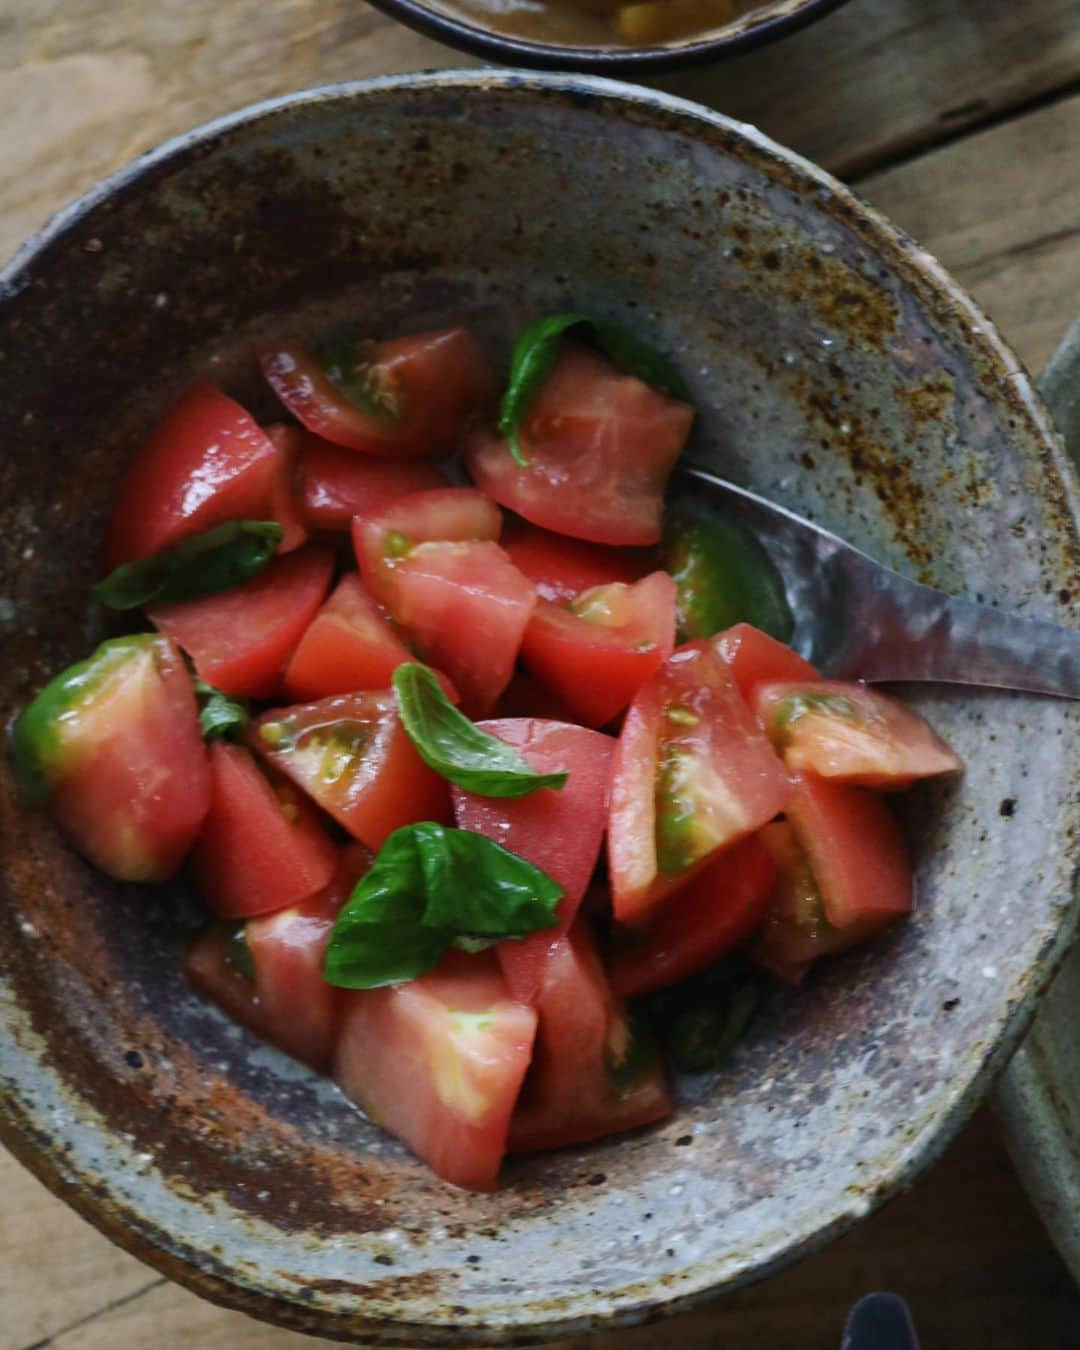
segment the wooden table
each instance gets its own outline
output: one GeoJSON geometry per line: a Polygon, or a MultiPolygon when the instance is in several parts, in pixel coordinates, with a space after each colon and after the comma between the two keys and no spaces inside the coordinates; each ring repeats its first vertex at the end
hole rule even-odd
{"type": "MultiPolygon", "coordinates": [[[[776,47],[661,83],[758,126],[844,176],[940,257],[977,296],[1032,368],[1039,368],[1080,306],[1080,0],[856,0],[843,10],[776,47]]],[[[394,71],[473,63],[382,18],[353,0],[0,0],[0,255],[5,255],[52,210],[104,174],[165,137],[247,102],[313,84],[394,71]]],[[[990,1116],[981,1113],[917,1187],[834,1246],[778,1277],[680,1321],[621,1335],[565,1343],[564,1350],[644,1350],[678,1341],[689,1350],[836,1350],[846,1307],[862,1292],[882,1286],[902,1291],[914,1307],[927,1349],[1072,1350],[1080,1343],[1080,1300],[1010,1170],[990,1116]]],[[[0,1350],[285,1350],[318,1343],[207,1305],[114,1248],[6,1157],[0,1157],[0,1350]]]]}

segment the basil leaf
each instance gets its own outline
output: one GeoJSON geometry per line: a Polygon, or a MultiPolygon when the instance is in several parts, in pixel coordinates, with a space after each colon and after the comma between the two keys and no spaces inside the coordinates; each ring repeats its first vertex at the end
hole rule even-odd
{"type": "Polygon", "coordinates": [[[402,415],[399,401],[384,371],[375,360],[375,344],[370,341],[353,341],[334,341],[323,345],[319,353],[323,371],[345,399],[366,414],[382,422],[395,422],[402,415]]]}
{"type": "Polygon", "coordinates": [[[555,909],[563,891],[551,878],[531,864],[480,835],[425,821],[398,829],[385,841],[368,873],[358,883],[331,931],[324,963],[324,977],[330,984],[353,989],[375,988],[416,979],[434,967],[447,949],[459,939],[497,939],[520,936],[556,925],[555,909]]]}
{"type": "Polygon", "coordinates": [[[537,773],[511,746],[476,726],[449,701],[429,667],[410,661],[398,666],[391,677],[401,721],[422,759],[441,776],[464,789],[487,797],[518,798],[544,788],[561,789],[569,778],[567,772],[537,773]]]}
{"type": "Polygon", "coordinates": [[[529,461],[521,449],[520,432],[528,410],[555,363],[565,336],[571,329],[581,329],[575,335],[603,352],[620,373],[636,377],[661,392],[685,402],[691,401],[685,384],[667,359],[640,340],[613,323],[578,313],[564,313],[541,318],[527,327],[516,343],[512,355],[508,386],[501,403],[498,430],[507,440],[510,453],[519,466],[528,467],[529,461]]]}
{"type": "Polygon", "coordinates": [[[196,695],[203,702],[199,712],[199,721],[204,739],[208,742],[217,739],[242,740],[243,734],[251,720],[249,711],[243,704],[231,698],[202,679],[196,678],[193,682],[196,695]]]}
{"type": "Polygon", "coordinates": [[[283,535],[282,527],[275,521],[244,520],[227,523],[193,536],[160,553],[120,566],[92,588],[94,596],[109,608],[122,611],[144,607],[151,603],[164,603],[191,599],[225,590],[243,583],[261,571],[271,560],[283,535]]]}

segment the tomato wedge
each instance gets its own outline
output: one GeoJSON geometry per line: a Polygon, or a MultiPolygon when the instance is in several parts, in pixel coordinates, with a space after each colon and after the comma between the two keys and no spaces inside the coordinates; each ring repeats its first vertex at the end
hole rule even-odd
{"type": "Polygon", "coordinates": [[[810,774],[794,774],[785,813],[810,864],[829,924],[841,929],[870,920],[884,923],[913,909],[913,880],[909,856],[899,825],[883,796],[865,789],[833,783],[810,774]]]}
{"type": "Polygon", "coordinates": [[[523,663],[571,709],[577,720],[592,728],[605,725],[626,707],[637,692],[673,652],[675,633],[676,584],[665,572],[657,571],[633,584],[614,583],[583,592],[567,608],[540,600],[525,632],[521,652],[523,663]]]}
{"type": "Polygon", "coordinates": [[[299,490],[304,519],[311,528],[326,531],[349,531],[354,516],[371,514],[406,495],[447,487],[447,478],[441,468],[426,461],[405,461],[362,455],[327,441],[301,428],[294,428],[300,448],[299,490]]]}
{"type": "Polygon", "coordinates": [[[619,997],[634,997],[676,982],[704,968],[747,941],[766,917],[777,868],[770,850],[755,835],[724,851],[684,887],[666,900],[648,929],[627,931],[624,945],[617,948],[610,966],[612,991],[619,997]]]}
{"type": "Polygon", "coordinates": [[[621,1003],[613,997],[587,928],[581,921],[554,943],[544,968],[544,978],[536,1005],[539,1017],[533,1066],[510,1127],[510,1151],[523,1152],[578,1144],[657,1121],[669,1114],[673,1106],[662,1069],[649,1043],[633,1028],[621,1003]]]}
{"type": "Polygon", "coordinates": [[[301,638],[284,672],[282,687],[285,695],[300,702],[367,689],[387,689],[397,665],[414,659],[365,590],[358,576],[353,573],[344,577],[301,638]]]}
{"type": "Polygon", "coordinates": [[[104,553],[105,570],[166,550],[187,537],[234,519],[277,519],[283,526],[282,553],[304,541],[289,494],[293,466],[288,451],[258,426],[246,409],[209,383],[201,381],[191,385],[151,433],[120,485],[107,529],[104,553]]]}
{"type": "Polygon", "coordinates": [[[361,574],[370,593],[381,601],[385,600],[391,570],[415,544],[436,541],[498,540],[502,526],[502,514],[492,501],[476,490],[449,488],[410,495],[371,515],[357,518],[353,524],[353,543],[361,574]]]}
{"type": "Polygon", "coordinates": [[[264,713],[250,732],[252,747],[302,789],[352,835],[375,851],[398,827],[423,820],[450,821],[449,786],[422,761],[399,720],[394,694],[386,690],[358,692],[264,713]]]}
{"type": "Polygon", "coordinates": [[[258,352],[265,378],[291,413],[314,434],[355,451],[400,457],[428,457],[442,454],[456,446],[470,418],[492,404],[496,388],[490,365],[475,339],[462,327],[407,336],[384,342],[337,344],[324,363],[318,352],[298,342],[265,343],[258,352]],[[348,382],[349,393],[327,373],[327,367],[336,367],[348,382]]]}
{"type": "Polygon", "coordinates": [[[310,803],[287,782],[264,775],[247,749],[218,740],[210,746],[212,781],[210,809],[192,859],[201,895],[216,913],[226,918],[242,918],[279,910],[303,900],[329,884],[335,865],[337,850],[310,803]]]}
{"type": "Polygon", "coordinates": [[[647,553],[642,550],[616,549],[569,538],[516,520],[504,529],[500,542],[516,567],[535,584],[541,599],[557,603],[571,601],[583,591],[617,582],[631,585],[651,570],[647,553]]]}
{"type": "Polygon", "coordinates": [[[790,680],[813,681],[820,678],[816,669],[788,646],[749,624],[740,623],[716,635],[711,641],[714,651],[726,662],[741,693],[752,704],[755,687],[765,682],[790,680]]]}
{"type": "Polygon", "coordinates": [[[344,994],[346,1009],[334,1058],[334,1076],[346,1094],[374,1119],[400,1138],[441,1177],[455,1185],[478,1190],[493,1189],[504,1153],[511,1114],[530,1061],[538,1017],[532,1009],[513,1000],[491,952],[469,957],[452,952],[429,974],[408,984],[344,994]]]}
{"type": "Polygon", "coordinates": [[[962,762],[918,714],[898,701],[863,684],[834,681],[763,683],[754,692],[754,707],[790,769],[810,772],[835,782],[897,791],[917,780],[962,771],[962,762]]]}
{"type": "Polygon", "coordinates": [[[778,821],[764,828],[758,837],[773,859],[776,869],[776,879],[767,899],[764,920],[758,935],[746,950],[750,958],[762,969],[789,984],[798,985],[819,957],[844,951],[866,940],[896,919],[897,915],[869,916],[841,929],[831,925],[825,915],[821,895],[806,857],[789,823],[778,821]]]}
{"type": "Polygon", "coordinates": [[[204,598],[156,606],[147,612],[154,626],[169,636],[191,656],[199,676],[225,693],[243,697],[270,698],[278,692],[283,665],[321,606],[332,576],[334,561],[330,550],[311,546],[274,560],[263,571],[240,586],[204,598]]]}
{"type": "Polygon", "coordinates": [[[460,543],[446,542],[421,543],[408,551],[393,567],[388,580],[387,599],[391,614],[414,642],[424,659],[446,673],[460,694],[463,711],[474,718],[488,714],[511,681],[524,633],[536,603],[536,589],[512,564],[496,543],[484,541],[460,543]]]}
{"type": "Polygon", "coordinates": [[[76,664],[48,684],[20,717],[13,731],[13,756],[23,789],[33,801],[46,804],[75,848],[109,876],[126,881],[163,881],[172,876],[195,841],[210,804],[210,775],[190,680],[178,649],[167,639],[149,633],[106,641],[87,661],[76,664]]]}
{"type": "Polygon", "coordinates": [[[689,433],[694,411],[634,378],[618,374],[608,360],[579,345],[567,342],[527,413],[520,440],[529,465],[521,468],[511,456],[505,441],[486,429],[472,432],[466,444],[467,462],[474,481],[490,496],[534,524],[580,539],[611,545],[649,545],[660,541],[664,491],[670,474],[689,433]]]}
{"type": "Polygon", "coordinates": [[[480,722],[482,729],[513,746],[537,772],[568,771],[569,777],[561,790],[548,789],[515,799],[482,797],[456,787],[452,789],[456,825],[483,835],[544,870],[565,891],[558,908],[560,927],[534,933],[523,939],[502,941],[496,950],[513,997],[532,1004],[538,994],[546,954],[554,939],[571,925],[596,866],[606,825],[614,739],[576,725],[533,719],[510,719],[480,722]]]}
{"type": "Polygon", "coordinates": [[[336,917],[372,857],[360,844],[343,849],[329,886],[297,904],[232,928],[219,923],[208,928],[191,945],[184,965],[188,981],[235,1019],[292,1057],[321,1072],[329,1066],[335,1038],[338,991],[323,979],[322,968],[324,953],[336,917]]]}
{"type": "Polygon", "coordinates": [[[608,839],[609,867],[615,916],[621,923],[638,924],[667,895],[689,879],[710,857],[766,824],[782,810],[789,791],[786,771],[739,691],[727,666],[704,639],[679,648],[636,696],[625,717],[615,757],[608,839]]]}

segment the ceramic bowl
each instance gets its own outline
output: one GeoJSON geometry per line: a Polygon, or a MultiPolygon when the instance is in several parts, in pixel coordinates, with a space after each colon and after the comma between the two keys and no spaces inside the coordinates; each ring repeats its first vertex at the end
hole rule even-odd
{"type": "MultiPolygon", "coordinates": [[[[512,36],[487,25],[461,10],[419,0],[372,0],[378,9],[416,31],[443,43],[507,65],[538,69],[585,70],[608,75],[640,75],[646,72],[671,71],[720,60],[739,51],[751,49],[801,29],[844,4],[848,0],[764,0],[753,11],[727,23],[653,45],[634,46],[616,43],[602,46],[577,45],[512,36]]],[[[553,0],[557,3],[573,4],[576,0],[553,0]]]]}
{"type": "MultiPolygon", "coordinates": [[[[3,703],[11,708],[104,635],[102,613],[88,600],[109,496],[154,418],[192,375],[209,375],[266,417],[274,410],[250,355],[254,337],[318,331],[345,318],[376,334],[467,320],[503,359],[512,334],[539,312],[578,308],[615,318],[672,354],[702,410],[692,458],[814,517],[901,570],[974,598],[1075,622],[1079,552],[1076,486],[1030,380],[987,321],[934,261],[827,175],[748,128],[673,98],[595,79],[479,72],[418,75],[313,91],[244,111],[167,145],[95,189],[28,244],[0,278],[0,607],[3,703]]],[[[44,1181],[118,1242],[202,1295],[305,1332],[409,1344],[514,1343],[653,1317],[762,1276],[840,1233],[916,1176],[964,1120],[1021,1035],[1073,929],[1079,817],[1077,709],[1064,702],[958,690],[917,691],[916,703],[968,761],[967,777],[904,803],[918,866],[918,914],[868,948],[825,964],[799,991],[778,991],[722,1072],[679,1083],[676,1115],[655,1130],[510,1163],[496,1194],[455,1191],[347,1105],[334,1088],[239,1030],[185,986],[178,959],[189,909],[181,893],[112,885],[65,848],[48,820],[20,808],[5,768],[0,778],[4,900],[0,906],[0,1135],[44,1181]]]]}

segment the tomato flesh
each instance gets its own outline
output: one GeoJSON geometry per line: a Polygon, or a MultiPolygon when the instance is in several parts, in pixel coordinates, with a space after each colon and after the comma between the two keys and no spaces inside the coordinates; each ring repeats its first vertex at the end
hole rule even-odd
{"type": "Polygon", "coordinates": [[[190,386],[151,433],[119,486],[107,529],[104,556],[106,570],[166,550],[186,538],[233,519],[280,519],[286,531],[282,552],[302,542],[287,493],[291,464],[288,455],[254,420],[244,408],[209,383],[201,381],[190,386]]]}
{"type": "Polygon", "coordinates": [[[279,692],[282,669],[299,639],[313,621],[330,583],[334,563],[331,551],[311,546],[273,560],[262,572],[241,585],[200,599],[154,606],[147,613],[152,622],[190,655],[200,677],[225,693],[241,697],[270,698],[279,692]]]}
{"type": "Polygon", "coordinates": [[[354,516],[371,514],[410,494],[445,488],[447,480],[441,468],[425,461],[405,461],[362,455],[327,441],[301,428],[295,428],[300,446],[300,494],[303,515],[310,528],[326,531],[349,531],[354,516]]]}
{"type": "Polygon", "coordinates": [[[101,870],[118,880],[152,882],[170,879],[194,843],[210,805],[210,775],[190,680],[178,649],[166,638],[144,634],[104,643],[92,657],[48,685],[22,717],[14,733],[14,752],[42,782],[52,814],[75,848],[101,870]],[[82,677],[73,683],[68,678],[82,670],[82,677]]]}
{"type": "Polygon", "coordinates": [[[581,921],[552,945],[536,1005],[539,1019],[533,1065],[510,1127],[510,1151],[523,1152],[578,1144],[660,1120],[672,1111],[672,1102],[659,1061],[630,1025],[624,1008],[611,992],[588,930],[581,921]]]}
{"type": "Polygon", "coordinates": [[[525,632],[521,652],[523,663],[571,709],[577,720],[591,727],[604,726],[620,713],[673,652],[675,633],[675,583],[666,573],[657,571],[630,586],[617,582],[581,593],[568,608],[540,600],[525,632]]]}
{"type": "Polygon", "coordinates": [[[412,660],[412,655],[370,598],[356,573],[343,578],[301,638],[284,672],[282,686],[285,696],[300,702],[367,689],[384,689],[389,687],[393,672],[399,664],[412,660]]]}
{"type": "Polygon", "coordinates": [[[617,582],[630,585],[639,580],[650,570],[647,554],[641,550],[611,548],[560,535],[519,521],[507,526],[500,541],[515,566],[536,585],[540,598],[555,603],[571,601],[583,591],[617,582]]]}
{"type": "Polygon", "coordinates": [[[264,775],[247,749],[218,740],[210,746],[212,782],[210,807],[192,860],[201,895],[218,916],[240,918],[280,910],[303,900],[325,887],[333,874],[337,850],[310,803],[288,783],[264,775]]]}
{"type": "Polygon", "coordinates": [[[766,682],[791,680],[812,681],[820,678],[815,668],[785,644],[747,623],[740,623],[718,634],[711,640],[714,651],[726,662],[741,693],[752,706],[755,687],[766,682]]]}
{"type": "Polygon", "coordinates": [[[807,859],[789,822],[778,821],[764,828],[758,837],[773,859],[776,869],[776,879],[768,896],[764,920],[757,936],[748,948],[748,955],[755,964],[788,984],[798,985],[819,957],[844,951],[864,941],[896,919],[897,915],[869,916],[841,929],[830,924],[824,911],[821,895],[807,859]]]}
{"type": "Polygon", "coordinates": [[[502,514],[492,501],[476,490],[447,488],[408,496],[373,514],[355,519],[352,528],[354,548],[362,577],[370,593],[380,601],[384,601],[392,570],[414,545],[427,542],[446,541],[498,540],[502,526],[502,514]]]}
{"type": "Polygon", "coordinates": [[[317,352],[296,341],[262,345],[258,355],[266,379],[289,411],[310,431],[333,443],[370,454],[403,457],[433,457],[453,449],[471,417],[491,405],[496,389],[491,368],[478,344],[466,330],[457,328],[412,335],[383,342],[359,344],[354,350],[363,384],[374,399],[367,410],[352,401],[327,374],[317,352]]]}
{"type": "Polygon", "coordinates": [[[512,564],[496,543],[485,542],[435,542],[416,545],[393,566],[388,582],[387,599],[391,614],[413,641],[425,660],[444,671],[460,694],[463,711],[474,718],[488,714],[510,682],[528,622],[536,603],[536,589],[512,564]]]}
{"type": "Polygon", "coordinates": [[[344,994],[345,1011],[334,1059],[334,1075],[344,1092],[370,1117],[399,1137],[441,1177],[455,1185],[478,1190],[493,1189],[505,1149],[511,1114],[530,1061],[538,1017],[531,1008],[513,1000],[491,952],[469,957],[453,952],[429,975],[402,985],[344,994]]]}
{"type": "Polygon", "coordinates": [[[337,915],[370,862],[370,854],[358,844],[343,849],[333,877],[326,888],[293,906],[250,920],[232,932],[220,923],[205,930],[190,947],[184,966],[189,982],[238,1021],[292,1057],[321,1072],[329,1066],[335,1038],[339,992],[325,981],[322,974],[323,955],[337,915]],[[251,973],[240,968],[233,957],[236,942],[244,945],[251,973]]]}
{"type": "Polygon", "coordinates": [[[702,969],[747,941],[761,924],[766,914],[777,869],[770,850],[755,835],[724,851],[685,886],[667,899],[646,931],[631,930],[623,947],[617,948],[609,970],[613,992],[620,997],[637,996],[676,982],[702,969]]]}
{"type": "Polygon", "coordinates": [[[680,647],[634,699],[626,715],[615,754],[608,848],[614,912],[620,923],[639,924],[663,898],[687,881],[710,857],[763,826],[783,809],[789,791],[786,771],[739,692],[728,667],[704,640],[680,647]]]}
{"type": "Polygon", "coordinates": [[[583,540],[612,545],[649,545],[660,541],[664,491],[673,466],[686,441],[693,418],[693,409],[656,391],[635,378],[618,374],[608,360],[575,343],[567,343],[527,412],[519,439],[529,467],[516,464],[505,441],[486,429],[471,433],[465,453],[473,480],[495,500],[536,525],[583,540]]]}
{"type": "Polygon", "coordinates": [[[918,714],[895,699],[859,683],[818,681],[768,683],[758,686],[754,694],[754,707],[791,770],[813,773],[835,782],[881,789],[899,790],[919,779],[960,772],[963,763],[918,714]]]}
{"type": "Polygon", "coordinates": [[[504,975],[514,997],[531,1004],[537,997],[545,955],[554,940],[571,925],[595,869],[606,824],[614,739],[571,724],[532,719],[511,719],[480,722],[481,728],[513,747],[540,774],[567,770],[569,777],[561,790],[546,789],[518,798],[487,798],[453,787],[452,792],[456,825],[489,838],[545,871],[565,891],[558,908],[560,927],[531,934],[520,940],[505,940],[496,947],[504,975]]]}
{"type": "Polygon", "coordinates": [[[396,828],[422,820],[445,822],[450,818],[449,786],[422,761],[398,718],[395,695],[385,690],[359,692],[266,712],[255,723],[250,734],[253,747],[332,816],[347,831],[375,852],[396,828]]]}
{"type": "Polygon", "coordinates": [[[865,789],[828,781],[811,774],[794,774],[785,813],[806,856],[821,895],[825,915],[832,926],[843,929],[868,919],[882,922],[910,912],[913,907],[913,881],[909,857],[900,827],[883,796],[865,789]]]}

